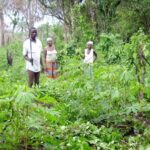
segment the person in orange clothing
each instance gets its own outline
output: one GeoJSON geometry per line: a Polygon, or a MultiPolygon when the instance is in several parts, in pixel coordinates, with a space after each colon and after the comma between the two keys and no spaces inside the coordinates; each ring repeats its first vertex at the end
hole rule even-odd
{"type": "Polygon", "coordinates": [[[49,78],[53,78],[53,79],[57,78],[58,74],[57,73],[57,61],[56,63],[57,57],[57,52],[55,48],[55,46],[53,42],[53,39],[51,38],[47,38],[47,45],[44,50],[45,67],[45,69],[46,73],[48,77],[49,78]]]}

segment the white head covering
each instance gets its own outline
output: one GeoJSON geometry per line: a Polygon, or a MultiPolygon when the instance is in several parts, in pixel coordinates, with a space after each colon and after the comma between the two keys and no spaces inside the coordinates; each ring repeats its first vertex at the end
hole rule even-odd
{"type": "Polygon", "coordinates": [[[48,41],[52,41],[54,40],[50,37],[48,38],[47,39],[47,43],[48,41]]]}
{"type": "Polygon", "coordinates": [[[93,41],[89,41],[88,40],[87,45],[93,45],[93,41]]]}

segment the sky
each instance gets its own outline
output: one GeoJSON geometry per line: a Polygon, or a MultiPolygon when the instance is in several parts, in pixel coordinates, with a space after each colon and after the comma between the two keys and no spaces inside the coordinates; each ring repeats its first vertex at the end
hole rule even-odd
{"type": "MultiPolygon", "coordinates": [[[[34,26],[37,28],[38,27],[42,25],[43,24],[49,23],[47,24],[51,25],[54,25],[58,23],[59,21],[55,18],[51,16],[44,16],[43,20],[36,22],[34,26]]],[[[12,26],[11,21],[8,16],[5,15],[4,18],[5,24],[6,24],[8,29],[12,29],[12,26]]]]}
{"type": "Polygon", "coordinates": [[[42,19],[44,20],[38,21],[40,22],[35,23],[35,27],[39,27],[40,25],[48,23],[50,25],[54,25],[58,23],[58,20],[55,18],[50,16],[46,16],[42,19]]]}

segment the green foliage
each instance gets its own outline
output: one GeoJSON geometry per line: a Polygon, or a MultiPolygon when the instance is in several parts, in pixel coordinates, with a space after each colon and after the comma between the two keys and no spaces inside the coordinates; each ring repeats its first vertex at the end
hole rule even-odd
{"type": "Polygon", "coordinates": [[[111,63],[116,63],[121,61],[123,53],[123,42],[120,38],[119,35],[107,34],[101,34],[100,38],[100,42],[97,45],[95,49],[98,50],[102,51],[104,55],[106,62],[110,64],[111,63]]]}
{"type": "MultiPolygon", "coordinates": [[[[49,148],[58,150],[63,149],[71,150],[72,149],[79,150],[77,149],[89,150],[108,149],[112,150],[119,149],[144,149],[149,147],[149,137],[150,107],[149,100],[150,94],[149,89],[150,85],[148,64],[145,81],[143,88],[145,96],[143,101],[139,101],[138,94],[141,86],[137,79],[137,75],[133,67],[130,66],[130,59],[132,58],[137,62],[137,52],[140,42],[145,44],[144,54],[149,61],[149,38],[141,31],[134,35],[133,35],[129,43],[123,43],[118,35],[110,34],[101,34],[101,40],[95,44],[95,48],[100,56],[93,66],[93,77],[88,76],[85,72],[86,67],[81,58],[85,44],[86,43],[80,43],[83,47],[74,43],[74,39],[64,46],[59,52],[59,62],[61,66],[59,77],[55,80],[47,79],[43,73],[41,76],[40,87],[28,88],[26,84],[27,81],[24,68],[22,69],[24,64],[20,51],[20,45],[12,45],[12,49],[16,49],[15,62],[12,67],[5,67],[5,57],[2,57],[0,80],[0,149],[45,149],[49,150],[49,148]],[[76,53],[71,53],[68,48],[73,47],[76,53]]],[[[1,51],[3,56],[5,56],[4,47],[1,51]]],[[[58,47],[63,43],[62,41],[58,47]]]]}
{"type": "Polygon", "coordinates": [[[133,58],[135,62],[136,61],[135,63],[137,64],[138,59],[136,58],[138,58],[138,54],[137,54],[140,47],[141,45],[145,46],[143,48],[145,57],[149,59],[149,42],[150,44],[149,38],[148,36],[144,34],[142,30],[140,30],[132,36],[130,42],[126,44],[125,45],[124,47],[125,51],[125,55],[127,56],[126,58],[131,60],[129,61],[127,62],[132,63],[131,61],[133,61],[133,58]]]}
{"type": "Polygon", "coordinates": [[[81,45],[79,46],[84,46],[83,43],[85,43],[90,40],[94,40],[95,36],[94,38],[95,34],[95,30],[93,26],[94,25],[90,23],[92,22],[88,22],[84,15],[82,15],[82,12],[84,12],[84,8],[80,7],[79,5],[75,5],[75,6],[72,10],[73,21],[72,25],[73,23],[72,27],[73,25],[73,35],[72,35],[75,40],[76,40],[76,44],[81,45]]]}

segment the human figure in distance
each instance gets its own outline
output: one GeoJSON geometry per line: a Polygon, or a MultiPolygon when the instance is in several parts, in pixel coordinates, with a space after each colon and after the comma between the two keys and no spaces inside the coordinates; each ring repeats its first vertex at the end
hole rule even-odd
{"type": "Polygon", "coordinates": [[[88,41],[87,43],[87,47],[84,52],[85,57],[84,58],[84,62],[87,66],[86,67],[86,71],[85,69],[86,74],[87,74],[91,77],[93,74],[93,64],[97,57],[97,53],[94,51],[93,46],[93,41],[88,41]]]}
{"type": "Polygon", "coordinates": [[[39,81],[41,68],[42,62],[42,52],[41,54],[42,50],[42,45],[41,41],[37,38],[37,29],[35,27],[31,27],[29,31],[29,38],[24,41],[23,46],[23,54],[24,58],[26,61],[26,69],[28,73],[28,84],[30,88],[34,85],[39,85],[39,81]]]}
{"type": "Polygon", "coordinates": [[[52,78],[53,79],[57,78],[58,75],[57,70],[58,69],[57,66],[57,61],[56,63],[57,57],[57,51],[56,51],[54,43],[52,38],[47,38],[47,45],[44,50],[44,54],[45,66],[45,70],[48,77],[48,78],[52,78]]]}

